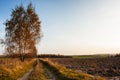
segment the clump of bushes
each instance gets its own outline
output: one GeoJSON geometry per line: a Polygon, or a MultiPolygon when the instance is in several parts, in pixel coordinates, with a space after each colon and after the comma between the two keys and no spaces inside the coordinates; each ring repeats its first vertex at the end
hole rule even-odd
{"type": "Polygon", "coordinates": [[[120,57],[120,54],[117,54],[113,57],[120,57]]]}

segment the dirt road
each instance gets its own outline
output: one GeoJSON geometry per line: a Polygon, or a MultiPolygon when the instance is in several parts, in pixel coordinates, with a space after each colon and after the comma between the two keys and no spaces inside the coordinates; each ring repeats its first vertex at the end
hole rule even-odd
{"type": "Polygon", "coordinates": [[[44,65],[39,61],[39,58],[37,61],[36,67],[35,65],[32,69],[30,69],[26,74],[22,75],[24,76],[16,80],[35,80],[33,79],[38,80],[60,80],[58,79],[57,78],[51,70],[50,70],[44,65]],[[42,77],[43,77],[43,78],[42,79],[42,77]]]}

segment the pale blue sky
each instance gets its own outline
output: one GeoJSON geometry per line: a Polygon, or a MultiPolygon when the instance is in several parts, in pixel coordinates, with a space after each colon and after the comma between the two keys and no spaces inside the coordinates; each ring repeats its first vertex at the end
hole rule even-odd
{"type": "Polygon", "coordinates": [[[4,30],[5,26],[3,24],[6,20],[10,18],[10,16],[12,9],[14,9],[16,5],[20,5],[22,3],[25,7],[30,3],[28,2],[32,2],[36,10],[36,12],[39,16],[42,23],[41,25],[43,34],[44,35],[40,42],[41,43],[37,46],[39,54],[43,53],[54,54],[79,54],[77,55],[84,54],[88,54],[107,53],[119,53],[120,51],[120,0],[0,0],[0,38],[3,38],[5,33],[4,30]]]}

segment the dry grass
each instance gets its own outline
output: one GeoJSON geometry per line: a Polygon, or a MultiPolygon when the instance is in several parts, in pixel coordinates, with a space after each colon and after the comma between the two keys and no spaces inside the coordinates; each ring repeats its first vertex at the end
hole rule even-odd
{"type": "Polygon", "coordinates": [[[33,62],[34,64],[35,59],[32,59],[26,60],[23,62],[22,62],[18,59],[12,59],[9,58],[5,59],[1,59],[0,62],[1,62],[0,65],[0,80],[5,80],[3,79],[8,80],[13,80],[18,79],[18,78],[23,76],[31,67],[32,69],[33,62]]]}

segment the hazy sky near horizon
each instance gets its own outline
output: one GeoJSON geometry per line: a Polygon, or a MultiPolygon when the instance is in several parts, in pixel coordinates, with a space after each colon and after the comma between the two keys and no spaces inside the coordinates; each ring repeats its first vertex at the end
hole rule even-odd
{"type": "MultiPolygon", "coordinates": [[[[38,46],[37,46],[39,54],[43,53],[52,54],[65,54],[65,55],[69,54],[73,55],[88,54],[109,53],[119,53],[120,51],[120,0],[0,0],[0,38],[4,38],[5,31],[4,30],[5,26],[2,24],[8,19],[10,19],[10,15],[13,8],[14,9],[16,5],[20,5],[21,3],[26,7],[31,1],[35,9],[37,14],[38,14],[41,21],[41,25],[43,36],[38,46]]],[[[1,50],[2,52],[2,47],[1,50]]]]}

